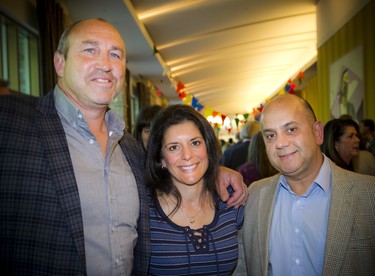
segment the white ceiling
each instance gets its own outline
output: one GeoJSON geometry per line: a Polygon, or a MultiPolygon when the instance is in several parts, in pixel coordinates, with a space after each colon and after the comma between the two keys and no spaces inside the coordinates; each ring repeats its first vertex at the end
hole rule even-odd
{"type": "Polygon", "coordinates": [[[70,17],[75,20],[91,17],[101,17],[107,19],[119,29],[124,38],[127,48],[128,67],[132,74],[150,80],[168,99],[177,100],[176,85],[179,81],[184,84],[186,93],[197,98],[200,104],[226,115],[241,113],[248,113],[284,88],[289,78],[294,79],[300,71],[304,71],[316,61],[316,0],[162,0],[66,0],[70,17]],[[154,55],[154,45],[159,52],[154,55]]]}

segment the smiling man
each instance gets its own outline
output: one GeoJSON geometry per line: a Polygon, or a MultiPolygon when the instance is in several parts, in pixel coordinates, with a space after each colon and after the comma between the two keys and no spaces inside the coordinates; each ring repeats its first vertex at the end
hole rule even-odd
{"type": "Polygon", "coordinates": [[[234,275],[375,275],[375,265],[373,261],[375,257],[375,177],[357,174],[340,168],[320,152],[320,145],[323,141],[323,124],[316,119],[311,106],[303,99],[294,95],[286,94],[277,96],[264,107],[261,118],[261,128],[270,162],[281,173],[252,184],[249,189],[250,196],[245,209],[245,222],[240,234],[240,256],[234,275]]]}
{"type": "MultiPolygon", "coordinates": [[[[125,44],[118,31],[108,22],[102,19],[87,19],[73,24],[62,35],[53,59],[59,82],[48,95],[38,98],[23,96],[2,96],[0,103],[0,259],[1,271],[7,275],[148,275],[150,257],[149,211],[144,180],[144,151],[131,135],[124,131],[125,122],[107,107],[124,87],[126,56],[125,44]]],[[[226,186],[231,185],[236,191],[227,204],[241,205],[246,200],[248,192],[241,180],[241,175],[230,172],[221,171],[221,195],[227,200],[226,186]]]]}

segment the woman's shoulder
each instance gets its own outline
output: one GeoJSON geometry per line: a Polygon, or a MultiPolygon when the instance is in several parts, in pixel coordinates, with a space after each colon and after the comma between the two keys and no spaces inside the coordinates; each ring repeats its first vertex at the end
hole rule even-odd
{"type": "MultiPolygon", "coordinates": [[[[215,222],[220,223],[220,221],[230,222],[232,220],[233,223],[236,223],[237,227],[241,227],[243,223],[244,215],[244,206],[241,206],[237,208],[231,207],[227,207],[226,203],[222,201],[218,195],[215,195],[215,202],[217,206],[216,210],[216,214],[215,216],[217,220],[218,221],[215,222]]],[[[229,194],[233,193],[233,190],[229,189],[229,194]]]]}

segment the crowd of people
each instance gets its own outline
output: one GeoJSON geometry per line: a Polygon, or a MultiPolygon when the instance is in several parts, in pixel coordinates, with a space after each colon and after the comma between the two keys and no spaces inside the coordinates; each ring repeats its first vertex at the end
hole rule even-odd
{"type": "Polygon", "coordinates": [[[239,166],[246,162],[248,154],[247,153],[251,138],[260,130],[259,122],[255,121],[247,121],[243,126],[240,131],[239,136],[239,141],[228,148],[224,152],[221,160],[221,164],[226,167],[236,170],[239,166]]]}
{"type": "Polygon", "coordinates": [[[188,105],[154,106],[144,108],[140,113],[132,136],[124,130],[124,123],[108,106],[123,88],[125,78],[126,50],[124,42],[118,31],[107,21],[97,18],[75,22],[63,33],[54,56],[54,66],[59,81],[49,94],[40,98],[19,95],[1,96],[0,108],[0,265],[5,275],[297,275],[375,275],[375,207],[374,132],[374,122],[368,118],[358,124],[352,119],[334,119],[324,124],[317,119],[309,103],[302,98],[291,94],[278,95],[265,105],[259,122],[249,120],[241,131],[243,143],[229,147],[224,153],[212,127],[198,111],[188,105]]]}

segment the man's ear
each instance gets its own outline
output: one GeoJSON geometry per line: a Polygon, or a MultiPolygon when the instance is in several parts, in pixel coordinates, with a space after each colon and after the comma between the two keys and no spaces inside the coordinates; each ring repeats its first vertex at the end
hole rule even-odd
{"type": "Polygon", "coordinates": [[[318,145],[321,145],[323,143],[324,135],[324,127],[322,122],[318,120],[314,123],[314,127],[313,125],[316,141],[318,145]]]}
{"type": "Polygon", "coordinates": [[[59,77],[63,77],[64,72],[65,60],[65,59],[63,54],[57,51],[56,51],[54,55],[54,64],[55,70],[58,76],[59,77]]]}

